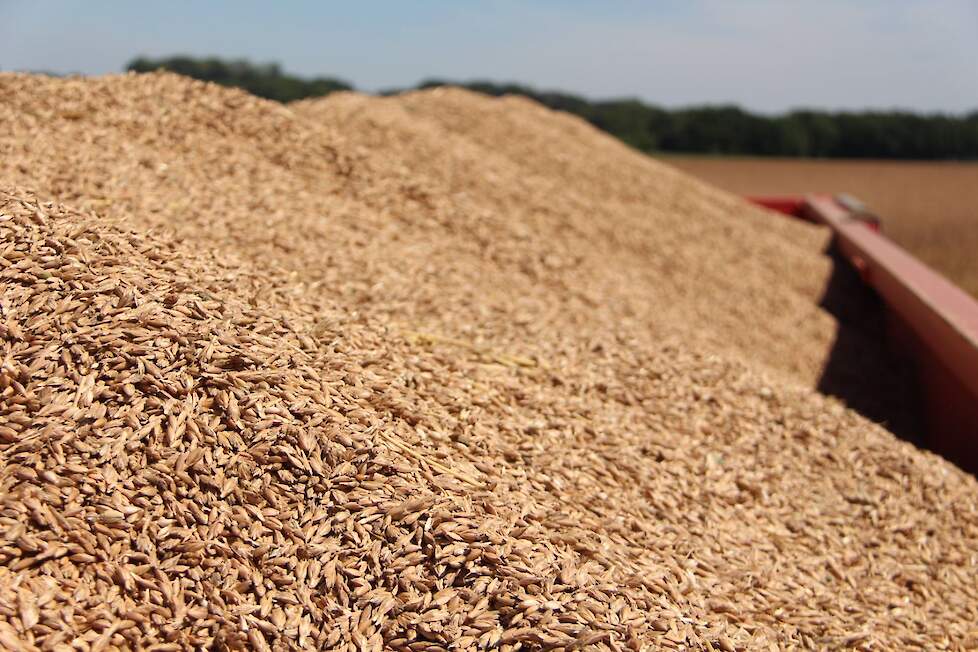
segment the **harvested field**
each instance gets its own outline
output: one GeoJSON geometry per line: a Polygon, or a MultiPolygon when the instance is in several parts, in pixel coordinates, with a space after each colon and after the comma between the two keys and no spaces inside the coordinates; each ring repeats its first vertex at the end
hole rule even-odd
{"type": "Polygon", "coordinates": [[[806,161],[791,159],[761,159],[665,156],[664,161],[719,187],[741,194],[762,194],[824,192],[830,193],[847,192],[861,199],[883,218],[886,235],[973,295],[978,298],[978,193],[978,163],[871,161],[806,161]]]}
{"type": "Polygon", "coordinates": [[[821,255],[826,234],[805,224],[776,222],[738,200],[633,153],[575,120],[521,101],[442,91],[381,100],[347,95],[288,108],[169,75],[68,80],[0,75],[0,337],[0,642],[11,649],[584,649],[964,648],[977,645],[978,486],[975,480],[808,388],[838,324],[815,303],[831,264],[821,255]]]}

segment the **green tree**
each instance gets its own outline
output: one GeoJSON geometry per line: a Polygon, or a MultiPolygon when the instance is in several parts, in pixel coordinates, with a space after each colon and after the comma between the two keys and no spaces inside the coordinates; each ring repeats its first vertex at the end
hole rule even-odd
{"type": "Polygon", "coordinates": [[[156,70],[165,70],[197,79],[217,83],[225,86],[238,87],[258,96],[283,102],[326,95],[332,92],[353,89],[352,85],[336,78],[322,77],[307,79],[283,73],[277,63],[254,64],[242,59],[229,61],[213,58],[198,59],[186,56],[175,56],[161,59],[136,58],[127,65],[127,70],[138,72],[148,72],[156,70]]]}
{"type": "MultiPolygon", "coordinates": [[[[817,157],[924,159],[978,159],[978,111],[960,117],[940,114],[924,115],[896,111],[844,112],[800,110],[777,116],[758,115],[734,106],[700,106],[670,110],[630,98],[596,101],[565,92],[540,90],[521,84],[478,80],[462,83],[428,78],[415,88],[455,85],[492,96],[517,95],[528,97],[553,109],[574,113],[638,150],[695,153],[817,157]]],[[[127,69],[139,72],[163,69],[195,78],[244,89],[256,95],[284,102],[353,89],[349,83],[329,76],[306,79],[284,73],[277,64],[255,64],[241,60],[177,56],[160,59],[136,58],[127,69]]]]}

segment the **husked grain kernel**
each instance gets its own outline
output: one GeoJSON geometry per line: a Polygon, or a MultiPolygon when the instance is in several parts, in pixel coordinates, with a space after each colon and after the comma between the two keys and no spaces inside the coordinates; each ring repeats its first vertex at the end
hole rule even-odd
{"type": "Polygon", "coordinates": [[[517,98],[491,99],[456,90],[435,90],[387,99],[344,94],[285,107],[232,90],[164,74],[62,79],[2,73],[0,82],[0,648],[186,649],[507,650],[955,648],[974,640],[978,490],[975,480],[813,391],[826,350],[842,327],[817,302],[831,269],[820,230],[769,216],[613,142],[584,123],[517,98]]]}

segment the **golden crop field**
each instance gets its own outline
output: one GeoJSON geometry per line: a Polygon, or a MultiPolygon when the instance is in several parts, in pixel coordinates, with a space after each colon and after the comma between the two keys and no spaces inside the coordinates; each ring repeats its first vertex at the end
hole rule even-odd
{"type": "Polygon", "coordinates": [[[869,161],[844,161],[684,156],[663,156],[665,161],[706,181],[741,194],[771,194],[812,192],[849,193],[860,199],[883,219],[883,233],[978,298],[978,163],[869,161]]]}

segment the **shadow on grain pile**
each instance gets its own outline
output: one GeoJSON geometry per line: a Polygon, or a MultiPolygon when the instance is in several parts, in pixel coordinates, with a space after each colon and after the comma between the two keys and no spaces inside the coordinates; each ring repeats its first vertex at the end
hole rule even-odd
{"type": "Polygon", "coordinates": [[[811,365],[836,323],[816,302],[827,267],[818,230],[769,218],[738,200],[654,164],[578,122],[531,105],[461,93],[417,94],[398,102],[352,98],[354,112],[393,112],[394,128],[328,118],[323,126],[293,110],[233,91],[168,75],[59,80],[0,74],[0,173],[42,193],[7,188],[0,196],[0,646],[12,649],[330,649],[348,651],[534,650],[951,649],[978,644],[975,542],[978,537],[978,483],[951,464],[918,450],[812,389],[811,365]],[[427,154],[396,148],[398,133],[427,154]]]}
{"type": "Polygon", "coordinates": [[[926,443],[923,434],[924,418],[922,399],[913,369],[909,361],[894,355],[887,342],[886,308],[878,294],[866,285],[852,266],[837,250],[833,243],[826,252],[833,260],[833,268],[819,305],[835,317],[839,326],[816,387],[823,394],[839,397],[850,408],[885,427],[895,435],[919,447],[926,443]]]}

